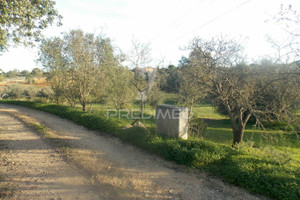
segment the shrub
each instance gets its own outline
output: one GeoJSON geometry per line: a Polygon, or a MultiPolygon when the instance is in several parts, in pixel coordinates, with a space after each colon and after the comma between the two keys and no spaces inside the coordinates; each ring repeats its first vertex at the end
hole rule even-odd
{"type": "Polygon", "coordinates": [[[247,152],[238,152],[238,154],[229,156],[219,162],[218,165],[213,164],[213,168],[208,165],[207,168],[210,171],[223,177],[227,182],[235,184],[255,193],[263,194],[274,199],[300,199],[300,176],[299,178],[300,170],[299,166],[299,162],[297,166],[294,166],[289,163],[283,163],[277,160],[275,155],[266,157],[266,156],[259,154],[255,154],[247,152]]]}
{"type": "Polygon", "coordinates": [[[23,97],[24,90],[24,86],[23,86],[19,84],[10,84],[12,85],[8,85],[5,89],[4,93],[7,94],[3,97],[5,98],[14,99],[19,99],[23,97]]]}
{"type": "Polygon", "coordinates": [[[44,98],[48,101],[49,101],[49,99],[53,97],[54,93],[51,87],[47,86],[45,87],[43,87],[39,92],[37,95],[37,97],[44,98]]]}
{"type": "Polygon", "coordinates": [[[146,103],[151,106],[154,107],[157,105],[162,104],[164,102],[165,98],[165,94],[161,91],[160,91],[158,87],[154,87],[154,89],[153,87],[147,95],[147,98],[146,103]]]}
{"type": "Polygon", "coordinates": [[[26,86],[25,88],[24,86],[23,96],[27,97],[29,99],[34,100],[37,94],[39,93],[40,89],[36,87],[32,86],[26,86]]]}
{"type": "Polygon", "coordinates": [[[189,124],[189,132],[190,136],[198,138],[202,138],[201,137],[205,131],[207,127],[207,126],[203,119],[199,119],[199,118],[192,117],[192,119],[190,119],[189,124]]]}
{"type": "Polygon", "coordinates": [[[3,94],[4,92],[3,98],[6,99],[17,99],[26,98],[32,100],[34,100],[37,95],[40,91],[40,89],[39,88],[34,86],[30,86],[19,84],[15,83],[17,84],[12,84],[7,86],[4,91],[3,94]]]}

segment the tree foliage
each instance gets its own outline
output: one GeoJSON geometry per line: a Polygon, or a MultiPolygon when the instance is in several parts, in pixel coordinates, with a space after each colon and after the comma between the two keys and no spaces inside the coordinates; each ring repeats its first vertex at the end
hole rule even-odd
{"type": "Polygon", "coordinates": [[[32,76],[37,78],[41,78],[43,75],[43,71],[42,70],[38,68],[34,68],[31,73],[32,76]]]}
{"type": "Polygon", "coordinates": [[[169,65],[168,68],[163,68],[158,70],[157,73],[159,81],[159,86],[162,91],[170,93],[177,93],[179,92],[180,82],[179,74],[180,68],[173,65],[169,65]]]}
{"type": "Polygon", "coordinates": [[[86,110],[86,106],[89,101],[90,95],[96,91],[105,82],[105,73],[108,67],[109,68],[117,65],[117,61],[114,55],[112,45],[111,47],[110,39],[106,38],[101,35],[97,36],[89,33],[85,33],[81,30],[72,30],[68,33],[65,33],[63,39],[58,38],[54,38],[43,41],[43,42],[40,48],[40,56],[39,60],[48,70],[50,74],[49,78],[56,97],[57,104],[60,97],[64,97],[68,100],[70,104],[74,106],[77,101],[79,101],[84,111],[86,110]]]}
{"type": "Polygon", "coordinates": [[[204,84],[199,84],[194,78],[196,77],[194,76],[198,74],[198,67],[196,66],[190,65],[186,65],[180,69],[179,78],[180,87],[179,92],[179,103],[182,104],[189,109],[189,118],[192,115],[194,106],[202,101],[203,101],[207,94],[207,90],[204,84]]]}
{"type": "Polygon", "coordinates": [[[62,17],[58,13],[54,7],[56,3],[52,0],[0,0],[0,51],[4,51],[11,42],[17,44],[22,43],[26,45],[32,45],[34,41],[39,41],[41,37],[41,31],[56,22],[60,25],[62,17]]]}
{"type": "Polygon", "coordinates": [[[49,39],[43,40],[39,48],[39,57],[38,61],[41,62],[45,69],[49,72],[48,79],[54,92],[55,100],[57,104],[60,102],[63,97],[67,84],[67,80],[66,76],[67,70],[67,63],[63,53],[64,49],[64,41],[58,37],[54,37],[49,39]]]}
{"type": "Polygon", "coordinates": [[[109,104],[114,106],[117,110],[122,109],[130,109],[131,106],[136,96],[136,89],[132,83],[133,81],[134,76],[133,72],[124,67],[120,66],[115,66],[110,68],[110,73],[107,73],[107,77],[106,82],[107,82],[106,89],[106,100],[109,104]]]}

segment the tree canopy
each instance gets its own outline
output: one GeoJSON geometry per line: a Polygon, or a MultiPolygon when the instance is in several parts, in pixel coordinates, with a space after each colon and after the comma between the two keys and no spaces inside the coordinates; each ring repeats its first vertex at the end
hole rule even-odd
{"type": "Polygon", "coordinates": [[[101,88],[107,73],[108,68],[119,65],[115,57],[110,39],[106,38],[101,35],[96,35],[88,33],[85,33],[81,30],[72,30],[68,33],[65,33],[63,39],[57,38],[52,38],[44,40],[40,46],[39,58],[38,60],[49,72],[50,76],[48,77],[52,85],[56,102],[59,103],[61,97],[66,98],[73,107],[78,99],[85,112],[91,93],[95,92],[101,88]]]}
{"type": "Polygon", "coordinates": [[[61,24],[61,18],[62,18],[54,7],[56,2],[52,0],[0,0],[0,51],[4,51],[11,43],[18,44],[22,43],[25,45],[32,45],[35,41],[39,41],[41,37],[41,31],[56,22],[57,22],[57,26],[61,24]]]}

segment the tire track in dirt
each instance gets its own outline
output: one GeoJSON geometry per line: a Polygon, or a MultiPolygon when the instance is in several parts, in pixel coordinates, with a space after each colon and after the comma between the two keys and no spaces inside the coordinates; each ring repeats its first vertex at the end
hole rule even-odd
{"type": "Polygon", "coordinates": [[[97,191],[89,184],[89,180],[76,171],[76,170],[65,162],[58,153],[53,150],[52,147],[47,144],[31,129],[26,126],[19,120],[7,113],[0,110],[0,136],[1,142],[0,165],[0,172],[3,176],[1,182],[1,187],[13,189],[13,193],[8,193],[7,199],[97,199],[98,197],[97,191]]]}

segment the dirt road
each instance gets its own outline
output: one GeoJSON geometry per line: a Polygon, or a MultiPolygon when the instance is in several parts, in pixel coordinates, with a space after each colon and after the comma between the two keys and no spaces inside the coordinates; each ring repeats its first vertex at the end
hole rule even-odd
{"type": "Polygon", "coordinates": [[[266,199],[259,196],[252,195],[242,189],[230,185],[196,170],[192,170],[161,159],[106,135],[88,130],[69,121],[47,113],[22,107],[0,104],[0,185],[2,198],[7,199],[132,199],[193,199],[197,200],[218,199],[266,199]],[[52,137],[47,140],[34,130],[25,124],[29,122],[37,122],[49,128],[52,137]],[[61,152],[52,145],[54,141],[66,144],[65,151],[61,152]]]}

